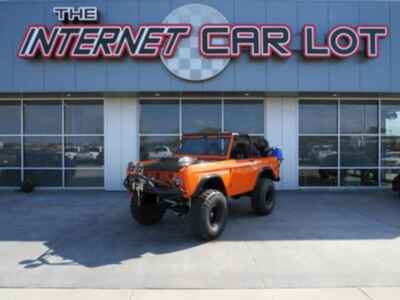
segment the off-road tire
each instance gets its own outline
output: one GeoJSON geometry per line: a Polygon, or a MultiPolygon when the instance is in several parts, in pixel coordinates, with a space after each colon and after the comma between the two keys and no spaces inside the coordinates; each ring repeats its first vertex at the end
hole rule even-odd
{"type": "Polygon", "coordinates": [[[251,205],[254,212],[258,215],[269,215],[273,210],[275,206],[275,188],[273,183],[271,179],[267,178],[260,178],[258,182],[255,190],[251,199],[251,205]]]}
{"type": "Polygon", "coordinates": [[[217,190],[209,189],[203,192],[197,197],[192,200],[190,214],[190,218],[192,230],[195,236],[203,240],[209,241],[218,237],[222,232],[225,226],[228,214],[227,201],[223,193],[217,190]]]}
{"type": "Polygon", "coordinates": [[[158,205],[156,201],[155,196],[149,195],[144,194],[139,204],[138,198],[136,193],[134,193],[131,199],[130,208],[131,215],[134,220],[138,223],[142,225],[153,225],[159,223],[163,217],[165,213],[166,209],[158,205]]]}

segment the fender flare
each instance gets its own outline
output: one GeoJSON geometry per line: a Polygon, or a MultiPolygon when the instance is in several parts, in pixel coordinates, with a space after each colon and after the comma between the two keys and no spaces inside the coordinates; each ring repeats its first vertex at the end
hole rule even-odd
{"type": "Polygon", "coordinates": [[[276,178],[271,168],[269,167],[265,167],[258,173],[257,177],[256,184],[257,185],[260,179],[260,178],[265,177],[269,178],[273,181],[280,181],[280,178],[276,178]]]}
{"type": "Polygon", "coordinates": [[[227,195],[227,193],[225,185],[222,179],[219,175],[214,174],[210,174],[202,178],[198,184],[194,192],[191,197],[192,198],[194,198],[200,195],[200,193],[204,190],[206,185],[212,181],[213,181],[213,184],[217,184],[224,190],[220,191],[225,195],[227,195]]]}

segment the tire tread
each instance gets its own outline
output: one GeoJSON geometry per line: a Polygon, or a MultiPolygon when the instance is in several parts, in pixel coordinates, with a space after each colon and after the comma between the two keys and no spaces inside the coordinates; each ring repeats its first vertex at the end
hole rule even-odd
{"type": "Polygon", "coordinates": [[[137,204],[137,200],[134,195],[131,199],[130,208],[132,218],[137,222],[142,225],[146,225],[147,226],[156,224],[160,222],[163,217],[165,213],[165,209],[158,207],[149,208],[151,207],[145,207],[143,201],[139,207],[137,204]]]}
{"type": "Polygon", "coordinates": [[[192,199],[191,216],[191,225],[193,233],[198,237],[204,240],[210,240],[215,238],[220,235],[224,228],[226,221],[227,213],[226,211],[223,223],[217,235],[211,235],[204,224],[205,222],[203,214],[203,209],[211,206],[214,200],[213,195],[222,196],[225,200],[225,209],[227,209],[225,196],[220,191],[213,189],[208,189],[203,192],[196,198],[192,199]]]}
{"type": "Polygon", "coordinates": [[[255,190],[251,199],[251,205],[254,212],[258,215],[268,215],[273,211],[275,204],[275,189],[272,181],[270,178],[262,177],[264,178],[260,178],[255,190]],[[271,188],[272,190],[272,195],[271,195],[273,203],[271,208],[268,208],[265,202],[265,196],[264,194],[271,188]]]}

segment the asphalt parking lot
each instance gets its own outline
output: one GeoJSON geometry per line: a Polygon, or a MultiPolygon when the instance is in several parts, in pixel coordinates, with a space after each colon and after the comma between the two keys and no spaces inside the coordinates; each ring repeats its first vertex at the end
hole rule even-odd
{"type": "Polygon", "coordinates": [[[153,227],[142,227],[132,222],[128,212],[128,201],[125,193],[89,191],[39,191],[29,195],[8,191],[0,191],[0,287],[101,288],[276,288],[311,287],[400,286],[400,198],[390,191],[369,190],[345,192],[281,191],[277,194],[278,203],[273,215],[266,217],[257,217],[252,214],[247,199],[231,200],[229,207],[230,215],[226,229],[221,238],[213,242],[203,243],[193,239],[187,220],[168,214],[161,224],[153,227]]]}

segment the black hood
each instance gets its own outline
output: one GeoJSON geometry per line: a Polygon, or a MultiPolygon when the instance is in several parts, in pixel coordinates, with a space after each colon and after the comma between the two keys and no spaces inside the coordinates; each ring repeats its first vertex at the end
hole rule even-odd
{"type": "Polygon", "coordinates": [[[176,172],[180,170],[181,168],[200,162],[195,158],[186,156],[184,157],[176,157],[162,158],[159,160],[155,162],[148,164],[144,166],[144,170],[155,171],[165,171],[176,172]]]}

